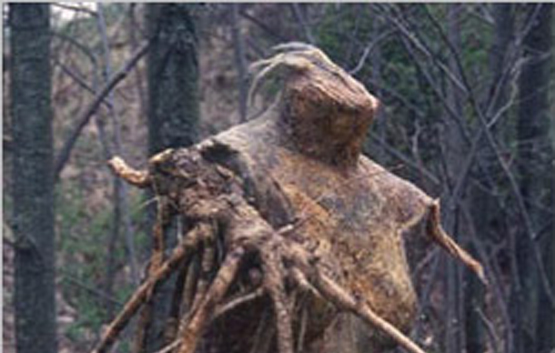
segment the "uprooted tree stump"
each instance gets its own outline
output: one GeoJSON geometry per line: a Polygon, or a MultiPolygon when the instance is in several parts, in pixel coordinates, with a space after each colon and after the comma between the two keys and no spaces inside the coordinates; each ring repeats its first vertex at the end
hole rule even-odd
{"type": "Polygon", "coordinates": [[[154,190],[158,204],[157,220],[153,231],[154,243],[147,278],[108,327],[94,352],[107,352],[129,320],[142,308],[136,345],[140,351],[143,330],[149,319],[149,303],[158,284],[177,272],[177,279],[165,333],[166,347],[161,351],[185,353],[198,351],[200,343],[218,352],[281,352],[330,351],[324,339],[332,321],[343,311],[365,324],[360,340],[368,343],[367,352],[378,352],[398,343],[410,352],[424,352],[406,336],[415,317],[416,297],[410,279],[402,235],[420,223],[427,236],[469,267],[485,281],[481,265],[449,238],[441,228],[439,204],[412,184],[397,177],[361,154],[362,143],[379,103],[362,85],[334,64],[318,49],[304,44],[293,43],[276,47],[275,56],[254,64],[253,93],[270,74],[278,73],[283,79],[283,89],[272,106],[261,117],[210,138],[190,148],[167,150],[151,158],[147,172],[134,170],[117,157],[110,161],[113,171],[131,184],[154,190]],[[182,223],[179,243],[168,256],[164,252],[164,233],[176,217],[182,223]]]}

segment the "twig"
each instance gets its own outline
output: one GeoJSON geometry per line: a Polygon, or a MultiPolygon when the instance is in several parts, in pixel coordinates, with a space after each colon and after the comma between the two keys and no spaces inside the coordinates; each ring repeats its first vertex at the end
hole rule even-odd
{"type": "Polygon", "coordinates": [[[77,12],[81,12],[90,15],[96,18],[98,14],[94,11],[87,8],[88,7],[70,5],[68,2],[60,3],[61,2],[57,2],[52,4],[53,6],[68,10],[74,11],[77,12]]]}
{"type": "Polygon", "coordinates": [[[232,299],[228,301],[228,302],[217,307],[213,315],[214,319],[218,318],[227,313],[244,304],[254,300],[260,297],[264,294],[264,290],[261,286],[255,290],[246,294],[232,299]]]}
{"type": "Polygon", "coordinates": [[[432,238],[436,242],[444,248],[451,255],[462,262],[476,274],[486,286],[488,283],[482,265],[464,250],[457,245],[444,231],[440,223],[440,211],[439,200],[435,200],[430,206],[430,216],[427,226],[428,233],[432,238]]]}
{"type": "Polygon", "coordinates": [[[178,347],[181,344],[182,340],[181,338],[174,340],[173,342],[167,345],[155,353],[167,353],[178,347]]]}
{"type": "Polygon", "coordinates": [[[54,177],[55,183],[59,178],[62,170],[69,159],[72,150],[83,129],[88,123],[90,119],[96,112],[103,99],[113,90],[115,86],[127,76],[130,71],[146,53],[151,43],[147,42],[142,44],[136,52],[132,56],[108,81],[104,86],[96,95],[78,119],[75,126],[64,143],[54,163],[54,177]]]}
{"type": "Polygon", "coordinates": [[[97,60],[96,58],[90,49],[85,45],[81,43],[75,38],[71,36],[61,32],[56,31],[52,31],[52,35],[61,39],[72,45],[76,48],[90,60],[92,66],[96,68],[97,66],[97,60]]]}
{"type": "Polygon", "coordinates": [[[255,24],[268,34],[273,37],[279,42],[284,42],[288,41],[284,36],[278,33],[256,18],[245,11],[247,10],[243,10],[239,12],[241,16],[251,21],[251,22],[255,24]]]}
{"type": "MultiPolygon", "coordinates": [[[[65,73],[71,78],[80,86],[86,90],[88,92],[94,95],[96,92],[87,82],[76,73],[74,72],[62,62],[58,61],[57,63],[61,70],[65,73]]],[[[107,105],[105,106],[109,108],[112,107],[111,102],[104,100],[103,99],[102,104],[107,105]]]]}
{"type": "Polygon", "coordinates": [[[114,304],[118,305],[122,305],[123,303],[112,296],[107,294],[104,292],[76,278],[69,274],[64,272],[62,275],[62,280],[65,280],[97,296],[108,300],[114,304]]]}
{"type": "Polygon", "coordinates": [[[422,166],[412,160],[388,144],[376,135],[370,131],[370,137],[380,145],[384,148],[384,150],[414,169],[420,173],[434,184],[439,185],[441,184],[439,179],[433,174],[422,166]]]}
{"type": "Polygon", "coordinates": [[[315,39],[312,33],[311,29],[306,22],[298,3],[294,2],[290,4],[290,5],[292,9],[293,13],[306,37],[307,41],[311,44],[315,45],[315,39]]]}
{"type": "Polygon", "coordinates": [[[393,30],[389,30],[382,33],[376,38],[369,43],[365,48],[356,66],[352,69],[347,72],[351,75],[354,75],[360,71],[363,68],[367,58],[369,55],[378,44],[395,32],[393,30]]]}
{"type": "MultiPolygon", "coordinates": [[[[124,239],[128,255],[131,272],[131,279],[133,283],[138,284],[139,278],[135,247],[133,238],[131,221],[129,209],[127,186],[117,176],[114,182],[114,194],[116,200],[114,221],[115,223],[115,234],[119,233],[120,226],[123,226],[124,239]]],[[[105,57],[104,68],[105,79],[107,82],[112,73],[111,60],[106,23],[104,15],[103,4],[97,3],[97,23],[102,41],[102,45],[105,57]]],[[[120,119],[117,117],[115,100],[111,91],[108,95],[108,100],[110,104],[109,112],[112,119],[114,132],[113,139],[114,152],[117,156],[121,154],[121,130],[120,119]]]]}
{"type": "Polygon", "coordinates": [[[486,331],[490,337],[492,344],[493,351],[496,353],[499,352],[498,344],[499,340],[495,332],[494,325],[486,316],[483,311],[479,308],[475,308],[475,310],[478,314],[483,323],[486,328],[486,331]]]}
{"type": "MultiPolygon", "coordinates": [[[[390,17],[392,21],[396,26],[414,46],[417,49],[429,58],[446,76],[451,82],[463,92],[467,94],[467,88],[463,84],[456,73],[452,71],[449,67],[439,60],[437,55],[434,55],[431,51],[427,43],[421,40],[421,36],[418,35],[418,32],[410,32],[410,25],[402,13],[398,13],[397,16],[392,16],[390,17]],[[403,22],[407,22],[404,26],[403,22]]],[[[396,6],[391,5],[392,9],[396,10],[396,6]]]]}

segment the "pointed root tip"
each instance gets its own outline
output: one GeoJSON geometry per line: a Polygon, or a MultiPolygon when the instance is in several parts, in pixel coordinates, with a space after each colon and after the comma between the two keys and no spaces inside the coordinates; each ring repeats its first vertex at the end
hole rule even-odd
{"type": "Polygon", "coordinates": [[[489,287],[489,281],[482,266],[480,264],[476,271],[477,276],[478,276],[482,283],[485,287],[489,287]]]}
{"type": "Polygon", "coordinates": [[[146,188],[151,186],[151,179],[147,172],[143,171],[139,171],[132,168],[119,156],[113,156],[107,163],[111,170],[119,177],[123,179],[130,184],[136,186],[140,188],[146,188]]]}

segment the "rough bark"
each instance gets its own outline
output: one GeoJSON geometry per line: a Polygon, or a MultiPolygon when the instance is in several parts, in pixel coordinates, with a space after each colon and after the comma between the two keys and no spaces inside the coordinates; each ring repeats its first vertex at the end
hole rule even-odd
{"type": "MultiPolygon", "coordinates": [[[[462,172],[464,163],[463,156],[467,154],[464,138],[464,133],[460,127],[465,122],[464,109],[464,95],[460,88],[448,79],[447,86],[447,101],[454,115],[445,114],[444,123],[444,130],[442,134],[442,146],[444,159],[447,163],[445,192],[451,194],[458,178],[462,172]]],[[[463,314],[461,309],[464,303],[461,270],[449,261],[446,265],[445,278],[446,287],[445,328],[445,351],[449,353],[460,352],[465,343],[463,314]]],[[[461,76],[456,63],[456,57],[460,57],[461,49],[460,20],[463,7],[459,4],[450,4],[447,8],[447,36],[452,48],[449,59],[448,66],[457,80],[461,80],[461,76]]],[[[460,210],[458,204],[457,196],[449,195],[449,213],[445,216],[444,223],[448,232],[453,235],[455,240],[459,240],[462,227],[460,227],[459,216],[460,210]]]]}
{"type": "MultiPolygon", "coordinates": [[[[548,90],[550,66],[551,32],[552,4],[526,5],[528,16],[532,16],[537,11],[537,6],[541,6],[529,32],[523,39],[524,56],[527,60],[522,69],[519,82],[519,95],[520,101],[517,125],[519,186],[523,199],[527,201],[526,207],[533,216],[532,225],[536,233],[544,216],[541,212],[533,209],[533,203],[548,203],[551,185],[550,161],[552,156],[548,139],[549,123],[549,111],[548,90]]],[[[519,234],[516,239],[516,259],[518,267],[517,282],[513,287],[513,309],[515,346],[517,352],[539,352],[540,344],[545,348],[545,342],[540,342],[540,330],[552,330],[553,312],[550,306],[540,307],[540,298],[545,295],[541,283],[540,276],[544,275],[537,268],[534,260],[531,240],[523,234],[519,234]]],[[[541,338],[548,342],[550,335],[543,333],[541,338]]],[[[552,241],[552,237],[547,236],[548,240],[552,241]]]]}
{"type": "Polygon", "coordinates": [[[414,319],[416,300],[409,274],[402,236],[418,224],[424,224],[428,238],[471,268],[484,280],[482,267],[446,235],[440,223],[439,204],[410,183],[397,177],[361,154],[363,140],[379,103],[362,85],[334,64],[319,50],[299,42],[276,47],[276,56],[254,64],[254,90],[274,69],[283,73],[283,88],[274,105],[260,118],[238,126],[186,149],[170,149],[156,155],[150,160],[148,173],[131,170],[119,158],[111,161],[112,170],[132,184],[155,189],[160,209],[153,237],[160,238],[159,230],[172,218],[183,217],[194,229],[183,236],[178,250],[187,244],[200,244],[189,258],[172,256],[158,266],[105,334],[96,352],[105,352],[125,323],[148,297],[158,280],[167,277],[170,263],[193,261],[200,270],[194,285],[188,285],[189,270],[182,291],[186,303],[174,317],[180,318],[167,349],[182,353],[199,351],[197,347],[219,352],[293,352],[295,346],[304,351],[331,352],[339,337],[332,324],[340,311],[347,322],[357,321],[368,326],[364,337],[356,336],[355,340],[365,340],[368,351],[379,352],[398,344],[411,352],[424,352],[406,336],[414,319]]]}
{"type": "Polygon", "coordinates": [[[15,241],[15,297],[16,341],[17,351],[21,353],[36,352],[39,346],[42,352],[52,353],[57,352],[55,294],[55,268],[54,255],[55,247],[53,177],[52,115],[50,103],[51,83],[50,52],[50,13],[48,4],[10,4],[9,13],[11,56],[11,108],[13,127],[13,201],[14,205],[13,226],[15,241]]]}
{"type": "MultiPolygon", "coordinates": [[[[147,31],[152,46],[147,59],[148,105],[148,151],[150,155],[157,153],[167,148],[189,146],[197,140],[197,128],[199,117],[197,42],[194,23],[191,13],[192,4],[147,4],[145,10],[147,31]]],[[[145,308],[137,330],[143,332],[143,338],[137,338],[135,351],[155,351],[161,347],[166,326],[164,320],[170,308],[173,279],[168,284],[160,286],[152,293],[151,308],[145,308]]],[[[174,237],[168,237],[167,233],[175,233],[175,225],[165,224],[163,229],[154,230],[159,233],[154,245],[148,272],[153,274],[162,261],[164,250],[176,245],[174,237]]],[[[153,194],[148,192],[147,197],[152,198],[153,194]]]]}
{"type": "Polygon", "coordinates": [[[149,154],[155,154],[167,148],[188,146],[196,142],[199,115],[198,94],[198,80],[197,41],[193,19],[191,13],[191,4],[150,4],[145,8],[147,29],[152,45],[148,58],[148,109],[149,131],[149,154]]]}
{"type": "Polygon", "coordinates": [[[245,47],[245,43],[241,29],[241,23],[239,14],[241,5],[242,4],[236,3],[228,5],[231,7],[231,28],[233,40],[234,56],[237,73],[237,84],[239,95],[239,111],[241,118],[241,123],[247,120],[247,101],[248,85],[246,57],[245,47]]]}
{"type": "MultiPolygon", "coordinates": [[[[543,12],[539,19],[537,34],[534,41],[539,52],[537,66],[537,74],[541,79],[534,88],[542,93],[537,103],[541,111],[538,116],[540,127],[534,150],[541,154],[537,157],[540,170],[537,175],[545,176],[540,185],[536,185],[535,195],[532,200],[537,200],[549,210],[554,210],[555,187],[553,183],[555,172],[555,165],[548,162],[554,160],[554,148],[549,142],[554,140],[555,136],[549,134],[550,121],[554,124],[553,111],[553,106],[550,100],[550,91],[548,87],[553,85],[553,71],[554,67],[552,58],[553,54],[553,12],[555,8],[552,4],[545,4],[542,10],[543,12]]],[[[540,282],[538,284],[539,294],[537,320],[538,324],[537,339],[537,352],[546,352],[555,349],[555,337],[552,333],[555,328],[555,311],[540,282]]],[[[543,234],[539,234],[540,240],[539,244],[542,251],[542,256],[545,266],[545,275],[551,288],[555,288],[555,262],[553,258],[555,247],[555,233],[548,228],[543,234]]],[[[552,214],[535,212],[538,228],[545,224],[547,220],[552,219],[552,214]]],[[[537,181],[529,180],[535,186],[537,181]]],[[[525,106],[521,114],[524,114],[525,106]]]]}

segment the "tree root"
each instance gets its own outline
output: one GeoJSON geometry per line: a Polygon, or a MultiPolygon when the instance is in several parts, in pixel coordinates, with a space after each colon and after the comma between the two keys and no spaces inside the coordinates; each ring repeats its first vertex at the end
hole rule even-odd
{"type": "Polygon", "coordinates": [[[435,200],[430,206],[430,216],[428,224],[428,233],[432,240],[442,247],[451,255],[462,262],[478,276],[484,285],[489,285],[482,265],[463,249],[456,244],[446,233],[440,223],[440,207],[439,200],[435,200]]]}
{"type": "Polygon", "coordinates": [[[95,353],[103,353],[108,351],[110,347],[117,339],[119,335],[133,316],[147,300],[155,285],[167,279],[178,267],[181,262],[192,256],[197,247],[197,243],[199,238],[198,234],[199,228],[195,228],[181,244],[175,249],[170,257],[153,273],[151,273],[144,283],[136,290],[120,312],[107,328],[100,341],[92,352],[95,353]]]}
{"type": "MultiPolygon", "coordinates": [[[[166,197],[159,197],[158,206],[157,219],[154,225],[153,234],[154,239],[152,252],[148,268],[148,276],[153,276],[159,269],[162,265],[164,250],[165,246],[164,241],[164,233],[170,221],[169,209],[166,197]]],[[[153,298],[154,286],[148,292],[146,300],[142,309],[137,327],[137,331],[135,339],[135,347],[134,351],[137,353],[143,353],[146,345],[147,334],[152,320],[152,312],[154,308],[153,298]]],[[[137,180],[138,173],[133,173],[133,180],[137,180]]],[[[201,230],[199,234],[203,233],[201,230]]]]}
{"type": "MultiPolygon", "coordinates": [[[[153,255],[147,279],[135,292],[108,328],[92,353],[107,352],[131,318],[141,307],[148,308],[148,302],[157,285],[176,271],[185,271],[176,292],[174,300],[182,295],[182,304],[174,305],[172,311],[173,322],[167,325],[174,325],[166,340],[166,345],[160,352],[193,353],[207,328],[214,319],[255,298],[266,295],[272,300],[277,346],[280,353],[293,353],[295,345],[293,334],[293,296],[297,291],[288,289],[285,283],[292,283],[297,290],[323,298],[333,304],[339,310],[351,312],[369,325],[388,335],[410,353],[424,353],[422,349],[398,329],[375,313],[369,305],[327,275],[321,264],[322,255],[307,249],[290,235],[296,231],[296,227],[291,224],[277,231],[261,217],[257,210],[232,188],[216,187],[218,183],[230,183],[229,173],[222,173],[220,169],[198,157],[194,149],[186,151],[191,154],[190,165],[179,171],[165,168],[171,164],[172,153],[165,152],[151,159],[149,172],[135,171],[117,157],[110,162],[113,171],[128,182],[139,187],[153,187],[160,201],[159,216],[153,231],[157,245],[153,255]],[[167,259],[162,259],[163,244],[160,243],[164,227],[173,212],[196,221],[196,226],[185,236],[167,259]],[[258,288],[251,288],[245,293],[228,293],[233,284],[237,281],[241,265],[246,256],[254,256],[259,260],[263,278],[258,288]],[[225,251],[221,264],[216,263],[216,233],[213,224],[225,224],[223,235],[225,251]],[[195,284],[188,268],[182,265],[188,263],[194,254],[198,254],[201,273],[195,284]],[[213,272],[217,267],[216,275],[210,280],[206,273],[213,272]],[[171,196],[174,207],[164,201],[171,196]],[[176,318],[179,318],[179,325],[176,331],[176,318]]],[[[432,222],[430,231],[438,242],[454,255],[483,275],[478,264],[447,237],[439,224],[439,205],[432,208],[432,222]]]]}

